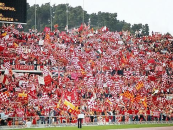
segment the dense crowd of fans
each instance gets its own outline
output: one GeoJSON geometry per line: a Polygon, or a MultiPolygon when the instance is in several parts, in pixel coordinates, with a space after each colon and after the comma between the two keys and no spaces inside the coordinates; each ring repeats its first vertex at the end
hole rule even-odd
{"type": "MultiPolygon", "coordinates": [[[[57,119],[67,122],[76,122],[78,113],[84,113],[86,118],[85,121],[93,121],[104,120],[105,122],[114,121],[124,121],[129,120],[134,121],[145,120],[149,121],[154,120],[173,120],[173,37],[170,35],[164,35],[157,33],[153,33],[149,36],[143,36],[137,32],[133,36],[129,31],[115,32],[111,32],[105,27],[94,31],[89,26],[83,25],[77,29],[73,29],[67,32],[61,32],[57,29],[53,32],[47,31],[48,27],[42,32],[31,31],[25,32],[19,31],[12,25],[8,26],[3,25],[0,30],[0,62],[1,68],[0,91],[0,105],[1,121],[5,115],[8,117],[7,123],[10,124],[10,117],[18,117],[19,121],[26,121],[28,117],[34,117],[31,123],[36,124],[36,120],[41,120],[44,124],[48,116],[58,116],[53,120],[57,123],[57,119]]],[[[0,124],[6,124],[3,119],[0,124]]]]}

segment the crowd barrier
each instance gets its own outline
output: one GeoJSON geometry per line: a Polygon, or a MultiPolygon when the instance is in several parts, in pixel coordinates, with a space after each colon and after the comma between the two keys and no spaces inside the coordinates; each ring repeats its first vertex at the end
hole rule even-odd
{"type": "MultiPolygon", "coordinates": [[[[1,121],[0,129],[6,129],[25,128],[35,128],[54,127],[73,126],[77,126],[78,121],[77,117],[69,116],[33,116],[31,117],[27,117],[23,118],[19,117],[10,117],[3,122],[1,121]]],[[[169,124],[173,124],[173,117],[169,116],[164,118],[165,117],[155,117],[148,115],[143,116],[143,115],[136,116],[132,115],[113,115],[109,116],[99,115],[86,115],[85,115],[83,120],[82,118],[82,124],[83,126],[96,125],[111,125],[130,124],[161,124],[165,123],[169,124]]]]}

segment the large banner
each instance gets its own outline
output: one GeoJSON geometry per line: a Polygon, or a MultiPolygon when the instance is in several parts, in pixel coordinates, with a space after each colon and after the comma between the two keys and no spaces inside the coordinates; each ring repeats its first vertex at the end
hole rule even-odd
{"type": "Polygon", "coordinates": [[[26,23],[26,0],[0,0],[0,21],[5,22],[13,22],[22,23],[26,23]]]}
{"type": "Polygon", "coordinates": [[[15,65],[15,69],[18,70],[34,70],[35,66],[34,68],[34,65],[15,65]]]}

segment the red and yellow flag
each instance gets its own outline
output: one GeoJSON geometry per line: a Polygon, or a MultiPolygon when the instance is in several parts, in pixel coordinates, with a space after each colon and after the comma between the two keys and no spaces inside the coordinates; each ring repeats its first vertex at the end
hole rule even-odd
{"type": "Polygon", "coordinates": [[[27,94],[23,92],[24,93],[20,93],[19,92],[18,97],[25,97],[23,98],[27,97],[27,94]]]}
{"type": "Polygon", "coordinates": [[[74,110],[75,109],[75,105],[70,102],[66,100],[64,101],[64,105],[68,107],[70,109],[74,110]]]}
{"type": "Polygon", "coordinates": [[[141,98],[142,99],[141,95],[137,95],[135,98],[136,101],[139,102],[140,102],[141,98]]]}
{"type": "Polygon", "coordinates": [[[44,41],[45,42],[49,44],[50,44],[51,40],[50,39],[50,35],[47,33],[46,33],[44,41]]]}
{"type": "Polygon", "coordinates": [[[144,83],[141,81],[139,81],[136,85],[136,89],[139,90],[143,87],[144,87],[144,83]]]}
{"type": "Polygon", "coordinates": [[[28,101],[28,94],[24,92],[23,93],[19,93],[18,95],[18,99],[23,105],[27,103],[28,101]]]}
{"type": "Polygon", "coordinates": [[[61,98],[57,104],[57,108],[61,107],[60,106],[61,100],[61,98]]]}
{"type": "Polygon", "coordinates": [[[123,96],[127,98],[133,99],[134,97],[134,95],[128,91],[127,91],[123,93],[123,96]]]}
{"type": "Polygon", "coordinates": [[[147,107],[147,98],[145,97],[142,101],[142,103],[146,109],[147,107]]]}
{"type": "Polygon", "coordinates": [[[110,105],[112,105],[112,103],[107,97],[106,103],[110,105]]]}

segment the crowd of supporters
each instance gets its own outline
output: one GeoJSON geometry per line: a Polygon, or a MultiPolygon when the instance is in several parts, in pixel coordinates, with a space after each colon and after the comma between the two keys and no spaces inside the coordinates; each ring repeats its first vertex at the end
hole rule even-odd
{"type": "Polygon", "coordinates": [[[173,37],[170,35],[164,35],[157,33],[147,36],[140,34],[132,35],[129,31],[115,32],[109,31],[106,27],[96,30],[90,29],[90,26],[82,25],[77,29],[73,29],[66,32],[56,29],[51,33],[47,27],[43,32],[30,31],[28,32],[18,31],[14,25],[3,25],[0,30],[0,67],[1,71],[0,86],[0,102],[1,124],[11,124],[10,117],[17,117],[19,121],[26,121],[29,117],[33,117],[32,122],[34,125],[39,120],[43,123],[50,121],[48,116],[58,116],[53,121],[61,120],[61,122],[76,122],[78,113],[84,113],[87,121],[93,122],[102,120],[102,122],[129,121],[173,120],[173,37]],[[8,117],[5,123],[3,119],[6,115],[8,117]]]}

